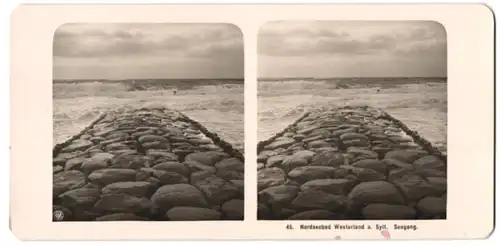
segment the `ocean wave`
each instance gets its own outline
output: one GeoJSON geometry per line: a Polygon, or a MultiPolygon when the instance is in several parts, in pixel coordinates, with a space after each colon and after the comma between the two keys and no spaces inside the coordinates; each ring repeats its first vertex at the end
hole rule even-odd
{"type": "Polygon", "coordinates": [[[160,107],[178,110],[197,119],[205,125],[214,122],[213,131],[226,137],[228,141],[232,142],[239,146],[243,143],[243,123],[242,123],[244,107],[243,100],[243,85],[236,84],[222,85],[200,85],[190,90],[178,91],[175,96],[172,90],[164,90],[152,84],[147,90],[131,90],[125,82],[94,82],[64,83],[54,83],[54,112],[53,116],[54,126],[54,143],[60,142],[75,134],[97,118],[103,113],[110,111],[123,111],[147,107],[160,107]]]}
{"type": "Polygon", "coordinates": [[[172,79],[153,79],[151,80],[146,80],[100,81],[71,81],[57,82],[53,84],[53,92],[54,98],[82,97],[91,96],[111,96],[113,95],[123,97],[123,92],[157,91],[169,90],[174,91],[186,91],[196,89],[202,87],[211,87],[221,89],[231,89],[243,87],[243,80],[227,80],[223,79],[219,80],[190,80],[180,79],[176,80],[172,79]]]}

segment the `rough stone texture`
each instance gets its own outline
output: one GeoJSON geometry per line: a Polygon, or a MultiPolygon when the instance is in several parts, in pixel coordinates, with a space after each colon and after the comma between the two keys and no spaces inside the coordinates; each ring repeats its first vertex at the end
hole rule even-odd
{"type": "Polygon", "coordinates": [[[161,108],[145,108],[136,110],[125,110],[106,113],[66,142],[56,145],[53,151],[53,211],[63,211],[65,217],[53,216],[53,221],[74,221],[173,220],[243,220],[244,176],[244,159],[242,153],[195,121],[177,111],[161,108]]]}
{"type": "Polygon", "coordinates": [[[323,219],[327,220],[378,219],[405,220],[437,218],[446,219],[446,202],[445,195],[447,190],[446,167],[447,157],[400,121],[379,109],[365,106],[359,107],[348,107],[323,109],[306,113],[291,125],[270,139],[259,143],[257,148],[258,190],[258,220],[306,220],[323,219]]]}

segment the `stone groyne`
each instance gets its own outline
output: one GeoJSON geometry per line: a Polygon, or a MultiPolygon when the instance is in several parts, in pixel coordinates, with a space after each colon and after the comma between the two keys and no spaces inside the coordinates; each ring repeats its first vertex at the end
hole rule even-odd
{"type": "Polygon", "coordinates": [[[53,150],[53,221],[108,221],[131,220],[157,221],[230,220],[242,220],[244,213],[244,158],[242,153],[195,121],[177,111],[160,108],[145,108],[135,110],[111,112],[104,114],[82,131],[64,143],[56,145],[53,150]]]}
{"type": "Polygon", "coordinates": [[[266,141],[261,142],[257,147],[258,158],[258,220],[379,220],[442,219],[446,218],[447,163],[446,156],[424,139],[401,122],[380,109],[366,107],[346,107],[308,112],[284,130],[266,141]]]}

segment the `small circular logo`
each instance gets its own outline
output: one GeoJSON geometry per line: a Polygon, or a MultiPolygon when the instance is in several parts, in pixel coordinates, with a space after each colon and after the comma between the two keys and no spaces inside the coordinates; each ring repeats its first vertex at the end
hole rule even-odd
{"type": "Polygon", "coordinates": [[[54,218],[58,221],[60,221],[64,219],[64,212],[59,210],[57,210],[53,212],[54,218]]]}

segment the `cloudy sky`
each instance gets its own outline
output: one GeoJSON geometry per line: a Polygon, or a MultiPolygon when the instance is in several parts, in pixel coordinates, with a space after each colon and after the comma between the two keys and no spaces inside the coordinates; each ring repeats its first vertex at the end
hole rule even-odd
{"type": "Polygon", "coordinates": [[[110,79],[145,78],[242,78],[244,69],[243,64],[243,42],[241,32],[237,27],[227,24],[67,24],[58,28],[55,33],[53,50],[54,58],[54,79],[110,79]]]}
{"type": "Polygon", "coordinates": [[[447,69],[446,62],[446,32],[440,24],[435,22],[404,22],[396,21],[384,22],[340,21],[283,21],[268,23],[261,27],[259,33],[258,46],[259,58],[258,66],[260,78],[288,77],[375,77],[446,76],[447,69]]]}

